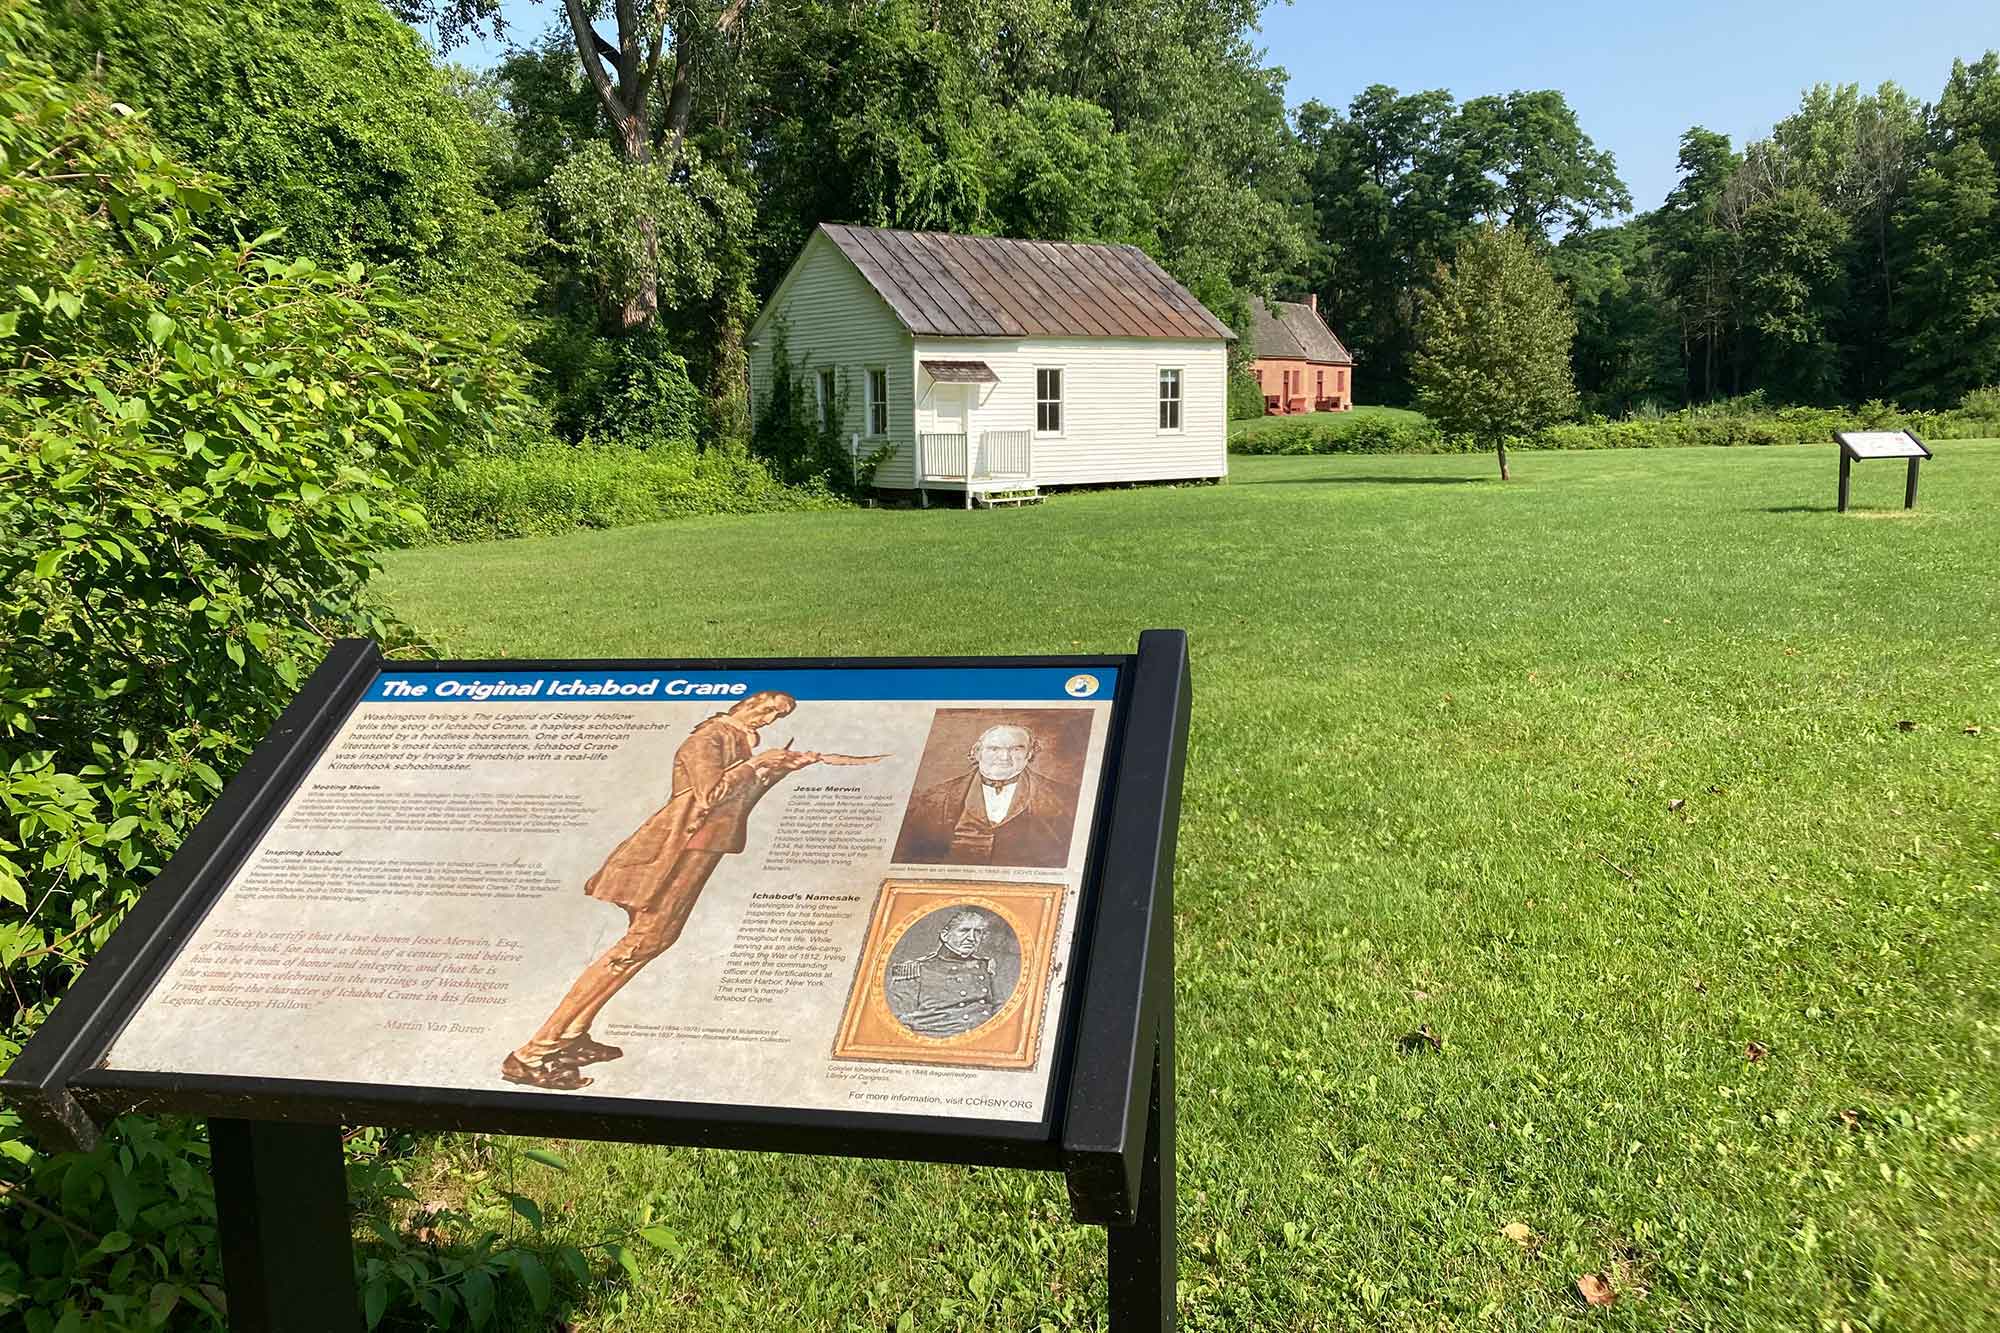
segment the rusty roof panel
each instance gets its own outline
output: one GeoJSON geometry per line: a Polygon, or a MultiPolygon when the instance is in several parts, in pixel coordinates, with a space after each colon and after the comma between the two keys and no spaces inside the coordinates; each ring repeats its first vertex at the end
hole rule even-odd
{"type": "Polygon", "coordinates": [[[824,224],[821,228],[914,334],[937,336],[1046,336],[1229,339],[1234,333],[1137,247],[1017,240],[824,224]]]}

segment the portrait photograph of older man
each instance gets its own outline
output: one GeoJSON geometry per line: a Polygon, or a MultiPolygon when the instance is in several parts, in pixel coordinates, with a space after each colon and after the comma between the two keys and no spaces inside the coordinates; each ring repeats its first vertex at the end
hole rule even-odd
{"type": "Polygon", "coordinates": [[[1013,866],[1046,868],[1066,866],[1076,819],[1080,777],[1092,719],[1085,711],[1057,709],[939,709],[934,721],[894,853],[897,863],[1013,866]]]}

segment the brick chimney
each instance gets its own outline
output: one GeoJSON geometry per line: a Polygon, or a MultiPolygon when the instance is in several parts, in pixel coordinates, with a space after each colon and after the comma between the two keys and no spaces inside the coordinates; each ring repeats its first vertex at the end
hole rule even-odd
{"type": "Polygon", "coordinates": [[[1308,294],[1307,303],[1310,310],[1317,316],[1317,294],[1314,292],[1308,294]]]}

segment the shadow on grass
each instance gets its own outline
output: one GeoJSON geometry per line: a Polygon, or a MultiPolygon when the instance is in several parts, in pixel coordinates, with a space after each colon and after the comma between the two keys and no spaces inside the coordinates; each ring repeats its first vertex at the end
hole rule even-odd
{"type": "Polygon", "coordinates": [[[1275,478],[1234,483],[1242,485],[1358,484],[1381,485],[1439,485],[1478,484],[1492,479],[1484,477],[1457,477],[1370,475],[1275,478]]]}
{"type": "Polygon", "coordinates": [[[1772,514],[1819,513],[1835,512],[1837,506],[1829,505],[1790,505],[1765,507],[1757,511],[1772,514]]]}

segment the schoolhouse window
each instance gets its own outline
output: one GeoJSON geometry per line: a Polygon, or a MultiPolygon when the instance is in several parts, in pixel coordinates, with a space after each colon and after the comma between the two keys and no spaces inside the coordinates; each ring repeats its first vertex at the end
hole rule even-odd
{"type": "Polygon", "coordinates": [[[1063,370],[1046,368],[1037,370],[1037,432],[1048,434],[1060,433],[1063,428],[1063,370]]]}
{"type": "Polygon", "coordinates": [[[833,416],[836,405],[836,388],[835,373],[832,368],[823,368],[817,371],[815,387],[818,419],[822,428],[831,428],[834,424],[833,416]]]}
{"type": "Polygon", "coordinates": [[[1321,370],[1315,370],[1315,398],[1325,398],[1325,372],[1321,370]]]}
{"type": "Polygon", "coordinates": [[[1159,428],[1164,431],[1173,431],[1181,429],[1182,395],[1182,370],[1164,368],[1159,371],[1158,382],[1158,406],[1159,428]]]}
{"type": "Polygon", "coordinates": [[[870,436],[883,436],[889,432],[889,407],[887,373],[884,368],[870,368],[867,373],[866,382],[867,400],[866,404],[868,428],[870,436]]]}

